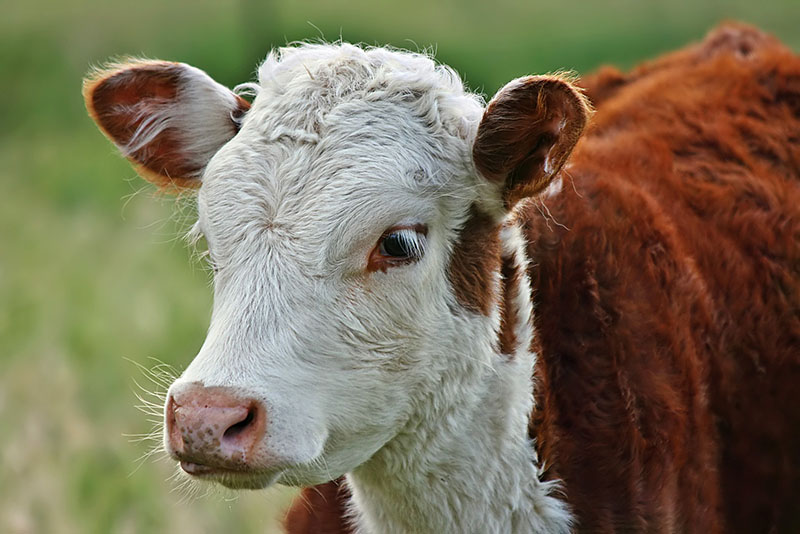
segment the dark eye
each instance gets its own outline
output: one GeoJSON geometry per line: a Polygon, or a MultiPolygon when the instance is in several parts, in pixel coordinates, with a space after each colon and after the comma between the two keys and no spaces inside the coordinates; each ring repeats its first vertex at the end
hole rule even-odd
{"type": "Polygon", "coordinates": [[[397,232],[394,232],[384,237],[380,243],[379,252],[385,256],[397,258],[406,258],[412,256],[414,253],[413,248],[415,248],[413,243],[409,241],[408,236],[397,232]]]}
{"type": "Polygon", "coordinates": [[[413,226],[402,226],[392,227],[383,234],[368,258],[367,271],[373,271],[380,270],[385,272],[390,267],[406,264],[420,260],[425,252],[427,233],[427,225],[415,225],[413,226]]]}

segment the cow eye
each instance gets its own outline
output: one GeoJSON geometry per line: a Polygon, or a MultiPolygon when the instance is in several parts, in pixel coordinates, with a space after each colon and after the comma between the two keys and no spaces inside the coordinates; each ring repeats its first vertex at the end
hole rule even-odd
{"type": "Polygon", "coordinates": [[[396,258],[407,258],[415,254],[414,247],[414,243],[411,242],[405,234],[398,232],[394,232],[386,236],[381,240],[379,250],[384,256],[396,258]]]}
{"type": "Polygon", "coordinates": [[[422,258],[425,250],[427,233],[427,227],[423,225],[393,227],[384,232],[376,246],[371,253],[368,262],[368,271],[380,270],[385,272],[387,268],[417,261],[422,258]]]}

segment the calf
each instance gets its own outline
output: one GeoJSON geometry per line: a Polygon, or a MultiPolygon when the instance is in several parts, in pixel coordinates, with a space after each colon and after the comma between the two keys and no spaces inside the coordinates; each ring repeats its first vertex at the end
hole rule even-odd
{"type": "Polygon", "coordinates": [[[800,528],[800,408],[794,391],[800,370],[800,58],[768,36],[748,27],[729,25],[712,32],[704,42],[623,74],[609,68],[580,82],[599,109],[593,121],[585,93],[564,76],[531,76],[512,81],[485,106],[452,71],[418,54],[346,45],[302,45],[273,52],[260,68],[253,106],[197,69],[179,63],[134,60],[96,73],[86,81],[85,95],[90,115],[148,180],[168,190],[197,189],[198,220],[192,233],[205,236],[214,270],[214,310],[208,336],[197,357],[169,389],[165,412],[165,448],[190,476],[237,488],[260,488],[276,483],[313,487],[286,517],[293,532],[679,532],[789,532],[800,528]]]}

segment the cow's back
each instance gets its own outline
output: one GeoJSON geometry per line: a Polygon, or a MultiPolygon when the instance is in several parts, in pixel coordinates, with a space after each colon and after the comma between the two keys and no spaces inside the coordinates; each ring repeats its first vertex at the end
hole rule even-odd
{"type": "Polygon", "coordinates": [[[701,44],[624,74],[609,69],[584,81],[598,108],[594,124],[566,168],[562,193],[530,203],[521,214],[530,242],[539,352],[537,410],[531,424],[550,477],[563,479],[565,493],[584,531],[678,531],[791,532],[800,530],[800,408],[794,388],[800,385],[800,58],[773,40],[747,27],[730,26],[717,29],[701,44]]]}

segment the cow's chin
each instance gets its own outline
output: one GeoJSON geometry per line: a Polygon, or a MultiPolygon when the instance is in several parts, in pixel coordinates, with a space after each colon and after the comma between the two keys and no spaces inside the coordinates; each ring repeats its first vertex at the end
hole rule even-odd
{"type": "Polygon", "coordinates": [[[228,489],[237,490],[256,490],[268,488],[275,483],[275,477],[239,476],[224,476],[215,481],[228,489]]]}
{"type": "Polygon", "coordinates": [[[188,462],[180,462],[181,470],[193,480],[216,483],[233,490],[252,490],[265,489],[276,484],[295,487],[308,487],[328,482],[336,477],[326,470],[322,471],[315,467],[301,466],[261,471],[248,469],[238,470],[212,467],[188,462]]]}
{"type": "Polygon", "coordinates": [[[215,467],[181,461],[180,466],[183,472],[189,476],[192,480],[196,480],[217,483],[227,488],[235,490],[248,490],[263,489],[275,484],[281,475],[282,470],[268,470],[264,471],[245,469],[240,470],[215,467]]]}

